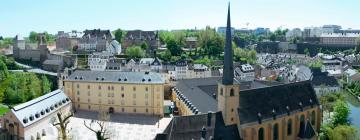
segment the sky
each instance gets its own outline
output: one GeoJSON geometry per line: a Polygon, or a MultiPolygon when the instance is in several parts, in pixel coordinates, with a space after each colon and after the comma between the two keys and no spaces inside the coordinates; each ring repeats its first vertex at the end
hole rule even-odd
{"type": "Polygon", "coordinates": [[[18,35],[27,37],[30,31],[42,32],[45,31],[54,34],[58,31],[63,31],[68,32],[72,30],[82,31],[86,29],[108,29],[113,30],[119,28],[127,30],[137,29],[148,30],[153,30],[164,29],[162,30],[204,28],[208,25],[212,27],[226,26],[227,3],[230,1],[231,5],[231,10],[232,26],[236,28],[247,28],[266,27],[273,30],[280,27],[292,29],[297,27],[301,28],[313,26],[321,26],[325,24],[333,24],[340,25],[344,28],[360,29],[360,1],[358,0],[0,0],[0,36],[11,37],[18,35]]]}

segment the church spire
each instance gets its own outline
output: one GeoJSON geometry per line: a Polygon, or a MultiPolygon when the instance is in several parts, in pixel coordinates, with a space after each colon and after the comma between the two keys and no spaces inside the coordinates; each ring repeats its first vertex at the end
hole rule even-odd
{"type": "Polygon", "coordinates": [[[234,76],[233,59],[232,41],[231,30],[230,12],[230,2],[228,6],[227,24],[226,31],[226,35],[224,55],[223,75],[222,80],[222,84],[227,85],[232,85],[233,83],[234,76]]]}

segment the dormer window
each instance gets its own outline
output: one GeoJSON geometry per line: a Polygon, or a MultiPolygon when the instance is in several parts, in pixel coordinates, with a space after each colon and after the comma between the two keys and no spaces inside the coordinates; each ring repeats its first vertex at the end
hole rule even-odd
{"type": "Polygon", "coordinates": [[[39,112],[38,114],[37,112],[35,115],[36,118],[39,118],[40,116],[39,112]]]}
{"type": "Polygon", "coordinates": [[[39,113],[42,115],[46,114],[45,113],[45,111],[43,110],[39,113]]]}
{"type": "Polygon", "coordinates": [[[23,122],[25,125],[28,121],[28,119],[26,118],[25,119],[24,117],[23,122]]]}
{"type": "Polygon", "coordinates": [[[34,116],[32,114],[29,118],[30,121],[33,121],[34,120],[34,116]]]}

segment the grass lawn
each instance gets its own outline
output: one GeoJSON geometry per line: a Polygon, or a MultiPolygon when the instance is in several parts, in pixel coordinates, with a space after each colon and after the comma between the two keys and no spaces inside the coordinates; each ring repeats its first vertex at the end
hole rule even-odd
{"type": "Polygon", "coordinates": [[[7,112],[10,110],[6,107],[4,106],[3,106],[0,104],[0,116],[1,116],[7,112]]]}

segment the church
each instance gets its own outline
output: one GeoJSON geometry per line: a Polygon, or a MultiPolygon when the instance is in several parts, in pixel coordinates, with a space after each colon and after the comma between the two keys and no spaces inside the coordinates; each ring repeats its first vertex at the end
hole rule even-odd
{"type": "Polygon", "coordinates": [[[173,111],[179,115],[174,117],[164,132],[156,136],[156,140],[179,140],[192,139],[237,140],[317,140],[322,118],[319,102],[310,81],[306,81],[286,84],[277,82],[263,81],[256,80],[252,81],[243,81],[234,77],[233,57],[230,15],[230,4],[228,9],[224,58],[223,75],[220,79],[216,77],[180,80],[172,90],[171,98],[175,103],[176,109],[173,111]]]}

